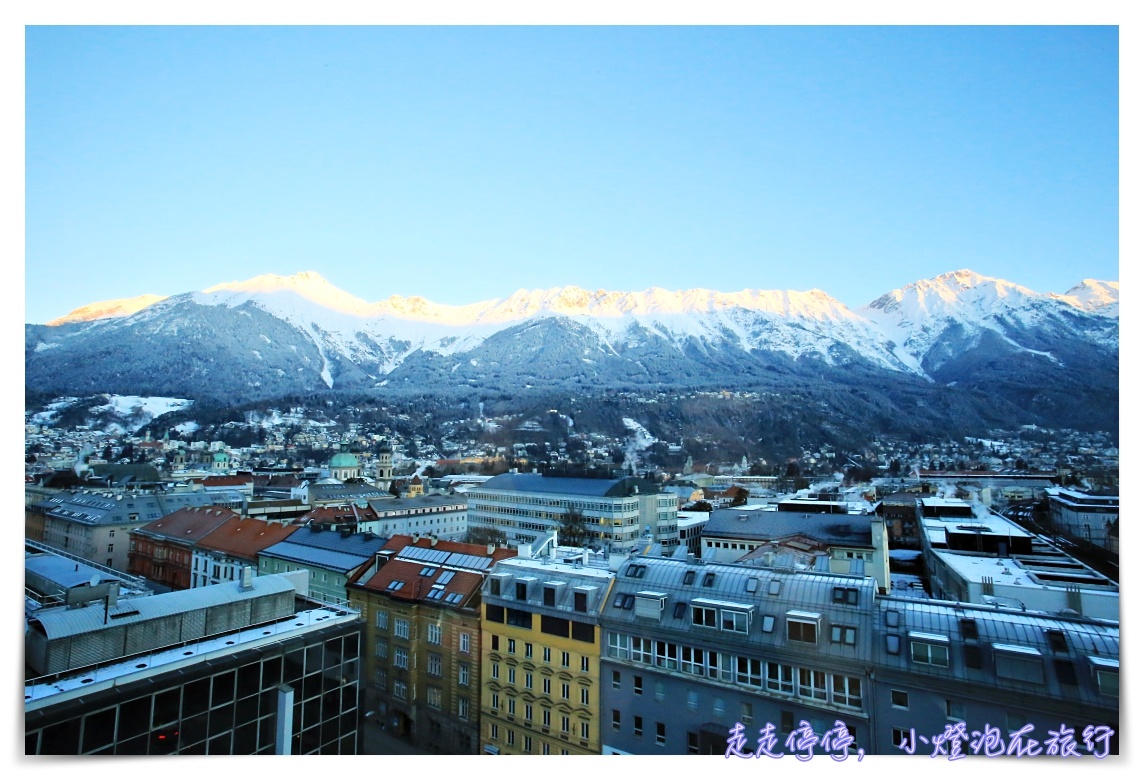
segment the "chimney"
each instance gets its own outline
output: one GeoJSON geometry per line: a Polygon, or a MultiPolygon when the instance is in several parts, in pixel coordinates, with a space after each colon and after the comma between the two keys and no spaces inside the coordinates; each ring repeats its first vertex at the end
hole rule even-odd
{"type": "Polygon", "coordinates": [[[430,539],[430,546],[434,547],[437,545],[438,539],[437,535],[435,534],[431,534],[430,539]]]}
{"type": "Polygon", "coordinates": [[[241,573],[240,590],[245,591],[253,590],[252,579],[252,566],[244,566],[241,573]]]}
{"type": "Polygon", "coordinates": [[[487,554],[490,556],[494,554],[496,547],[492,542],[487,545],[487,554]]]}
{"type": "Polygon", "coordinates": [[[421,537],[419,532],[414,532],[413,537],[413,543],[416,544],[418,543],[421,537]]]}

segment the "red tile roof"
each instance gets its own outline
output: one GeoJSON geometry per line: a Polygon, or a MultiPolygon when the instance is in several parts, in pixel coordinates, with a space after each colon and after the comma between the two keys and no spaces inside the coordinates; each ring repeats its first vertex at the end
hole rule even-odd
{"type": "Polygon", "coordinates": [[[217,506],[182,508],[135,530],[151,536],[156,536],[183,543],[195,544],[228,520],[240,516],[229,508],[217,506]]]}
{"type": "Polygon", "coordinates": [[[220,526],[202,538],[196,546],[202,548],[225,553],[237,557],[257,562],[258,553],[270,546],[283,540],[299,529],[299,525],[284,525],[277,523],[269,523],[261,519],[236,516],[229,519],[220,526]]]}

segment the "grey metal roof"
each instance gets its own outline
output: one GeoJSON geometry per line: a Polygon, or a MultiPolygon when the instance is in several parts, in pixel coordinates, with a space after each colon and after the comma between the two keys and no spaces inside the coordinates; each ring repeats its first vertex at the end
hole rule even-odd
{"type": "Polygon", "coordinates": [[[843,544],[853,546],[873,547],[871,522],[874,516],[829,514],[756,510],[744,510],[740,508],[713,510],[708,521],[702,532],[702,537],[771,540],[797,534],[803,534],[828,544],[843,544]]]}
{"type": "Polygon", "coordinates": [[[687,642],[690,635],[696,644],[721,645],[730,650],[764,652],[775,657],[820,654],[841,661],[867,662],[871,657],[869,634],[876,583],[872,578],[816,572],[793,572],[734,563],[727,564],[636,556],[622,563],[600,621],[606,628],[655,635],[669,631],[679,642],[687,642]],[[754,612],[746,635],[693,625],[690,605],[695,598],[750,606],[754,612]],[[787,640],[784,622],[789,611],[814,613],[820,615],[819,640],[816,647],[787,640]],[[667,603],[658,619],[637,616],[635,609],[620,606],[619,597],[649,590],[668,593],[667,603]],[[853,645],[830,643],[831,627],[835,625],[857,628],[859,640],[853,645]],[[857,589],[856,604],[834,602],[834,588],[857,589]],[[772,632],[762,630],[764,615],[775,619],[772,632]],[[687,605],[676,618],[675,604],[687,605]],[[714,575],[710,585],[705,585],[707,575],[714,575]],[[639,566],[645,567],[640,577],[639,566]]]}
{"type": "Polygon", "coordinates": [[[368,505],[378,513],[386,511],[432,508],[439,508],[445,506],[459,506],[464,508],[466,504],[464,496],[458,495],[443,496],[439,495],[425,495],[409,498],[377,498],[369,499],[368,505]]]}
{"type": "Polygon", "coordinates": [[[372,554],[366,555],[336,551],[297,544],[287,539],[267,548],[259,553],[259,557],[273,558],[343,573],[348,573],[372,559],[372,554]]]}
{"type": "Polygon", "coordinates": [[[317,530],[317,525],[298,530],[289,537],[289,542],[298,546],[359,556],[371,557],[386,544],[387,538],[367,533],[355,533],[347,536],[336,530],[317,530]]]}
{"type": "Polygon", "coordinates": [[[280,575],[266,575],[252,578],[252,589],[243,591],[238,583],[233,582],[129,599],[121,599],[110,611],[111,616],[122,615],[104,622],[104,603],[73,609],[60,607],[38,611],[29,622],[39,622],[49,639],[95,632],[108,628],[160,618],[223,604],[252,599],[257,597],[294,590],[294,586],[289,579],[280,575]]]}
{"type": "Polygon", "coordinates": [[[48,582],[58,585],[65,589],[87,585],[94,575],[98,575],[101,582],[123,582],[120,578],[113,576],[104,570],[97,569],[82,562],[46,553],[25,556],[25,567],[26,575],[33,574],[48,582]]]}
{"type": "Polygon", "coordinates": [[[487,490],[608,497],[624,497],[632,494],[633,488],[638,488],[640,494],[659,493],[658,485],[648,480],[634,477],[626,477],[615,479],[603,479],[568,477],[549,477],[541,474],[529,473],[512,474],[506,473],[497,476],[474,488],[473,491],[487,490]]]}
{"type": "Polygon", "coordinates": [[[578,567],[573,564],[550,562],[546,559],[509,558],[496,563],[482,587],[482,600],[494,604],[586,622],[595,622],[606,603],[614,577],[610,570],[593,567],[578,567]],[[523,600],[516,599],[516,582],[527,583],[527,598],[523,600]],[[506,575],[501,584],[500,596],[492,595],[492,578],[506,575]],[[575,595],[579,591],[585,595],[585,612],[575,610],[575,595]],[[544,605],[545,585],[554,586],[553,605],[544,605]]]}

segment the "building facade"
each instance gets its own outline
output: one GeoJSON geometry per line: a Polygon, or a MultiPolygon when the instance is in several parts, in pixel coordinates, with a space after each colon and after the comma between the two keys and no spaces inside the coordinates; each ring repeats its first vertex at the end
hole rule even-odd
{"type": "Polygon", "coordinates": [[[535,557],[508,559],[497,564],[484,585],[482,635],[481,751],[487,754],[599,755],[603,728],[599,717],[602,692],[598,617],[608,598],[614,575],[607,569],[582,565],[583,550],[547,547],[535,557]]]}
{"type": "Polygon", "coordinates": [[[1110,532],[1119,515],[1119,496],[1092,495],[1084,492],[1065,488],[1049,488],[1048,493],[1050,519],[1054,526],[1064,532],[1110,550],[1111,548],[1110,532]]]}
{"type": "Polygon", "coordinates": [[[469,754],[477,753],[480,714],[481,666],[480,586],[495,561],[516,554],[512,550],[395,535],[378,553],[374,565],[347,588],[351,599],[366,619],[363,679],[368,703],[392,734],[434,753],[469,754]]]}
{"type": "Polygon", "coordinates": [[[677,506],[674,494],[659,493],[656,483],[636,477],[612,479],[548,476],[535,473],[509,473],[497,476],[467,491],[469,527],[500,530],[512,544],[541,542],[560,527],[570,513],[579,513],[585,519],[590,537],[589,544],[604,547],[613,552],[626,552],[638,543],[649,538],[662,544],[667,555],[679,544],[676,524],[677,506]]]}

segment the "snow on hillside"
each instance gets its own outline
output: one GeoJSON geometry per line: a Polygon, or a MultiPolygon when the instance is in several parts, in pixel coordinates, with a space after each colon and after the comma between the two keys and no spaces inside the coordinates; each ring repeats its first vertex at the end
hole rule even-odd
{"type": "Polygon", "coordinates": [[[108,300],[89,304],[75,309],[66,315],[45,323],[50,326],[55,326],[67,323],[84,322],[129,316],[155,303],[165,299],[164,296],[148,294],[131,298],[108,300]]]}
{"type": "Polygon", "coordinates": [[[145,417],[149,420],[164,414],[189,407],[194,402],[186,399],[151,397],[107,395],[108,402],[106,405],[91,407],[92,412],[112,411],[121,417],[145,417]]]}

